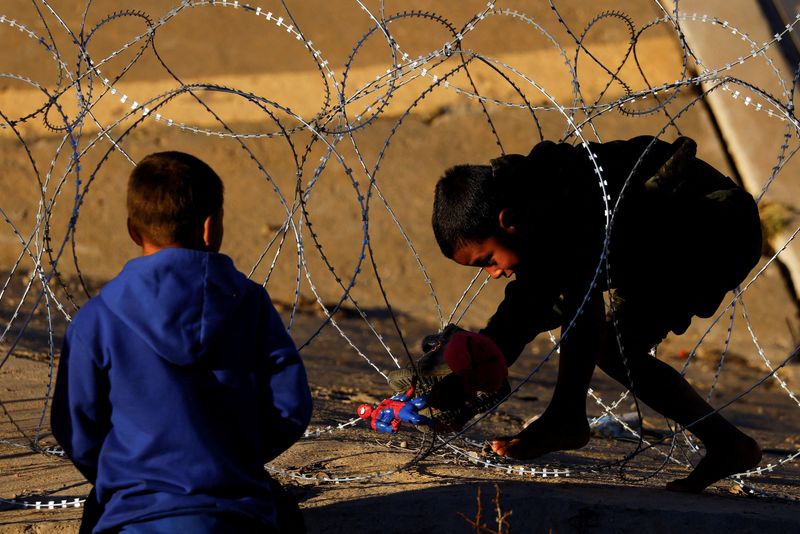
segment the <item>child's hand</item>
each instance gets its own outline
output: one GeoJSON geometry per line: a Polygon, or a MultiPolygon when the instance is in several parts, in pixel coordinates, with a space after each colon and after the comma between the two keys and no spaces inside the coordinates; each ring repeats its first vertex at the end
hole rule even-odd
{"type": "Polygon", "coordinates": [[[390,372],[388,376],[390,387],[397,391],[415,386],[419,392],[426,394],[427,405],[431,410],[437,431],[450,432],[460,430],[471,418],[495,405],[509,393],[505,357],[492,340],[484,335],[468,332],[450,323],[440,332],[426,337],[422,344],[423,356],[407,367],[390,372]]]}
{"type": "Polygon", "coordinates": [[[474,397],[478,391],[489,392],[495,392],[503,385],[508,375],[505,357],[494,341],[487,336],[462,330],[452,334],[444,349],[444,360],[453,372],[460,378],[463,383],[464,392],[470,397],[474,397]]]}

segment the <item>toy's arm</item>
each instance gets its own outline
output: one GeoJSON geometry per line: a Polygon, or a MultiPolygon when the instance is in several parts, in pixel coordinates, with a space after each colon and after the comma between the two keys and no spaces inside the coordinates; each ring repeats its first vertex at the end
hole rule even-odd
{"type": "Polygon", "coordinates": [[[374,420],[374,430],[375,430],[381,433],[395,433],[398,429],[398,425],[396,421],[392,424],[394,420],[392,414],[384,417],[380,416],[374,420]]]}

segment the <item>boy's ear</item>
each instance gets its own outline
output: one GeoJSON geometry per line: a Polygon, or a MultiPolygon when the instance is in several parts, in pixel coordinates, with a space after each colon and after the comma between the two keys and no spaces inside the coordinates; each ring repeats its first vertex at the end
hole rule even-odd
{"type": "Polygon", "coordinates": [[[223,213],[221,209],[218,214],[206,217],[203,224],[203,233],[202,238],[206,250],[214,252],[219,252],[221,245],[224,231],[223,226],[223,213]]]}
{"type": "Polygon", "coordinates": [[[203,225],[203,241],[207,249],[213,245],[214,236],[214,221],[213,216],[209,216],[205,218],[203,225]]]}
{"type": "Polygon", "coordinates": [[[135,242],[137,246],[143,246],[144,241],[141,234],[136,229],[131,222],[130,217],[127,220],[127,227],[129,235],[134,242],[135,242]]]}
{"type": "Polygon", "coordinates": [[[498,218],[499,226],[502,231],[509,234],[513,234],[517,232],[517,225],[516,216],[514,212],[509,208],[505,208],[500,211],[498,218]]]}

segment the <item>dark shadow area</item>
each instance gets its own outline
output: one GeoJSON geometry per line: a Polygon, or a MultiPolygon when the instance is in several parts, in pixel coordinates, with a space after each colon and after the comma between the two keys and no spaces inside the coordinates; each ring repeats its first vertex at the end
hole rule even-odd
{"type": "Polygon", "coordinates": [[[349,501],[303,510],[309,532],[327,532],[391,533],[466,532],[474,529],[467,520],[475,521],[480,508],[480,522],[496,532],[496,516],[511,512],[507,522],[513,532],[663,532],[797,532],[800,527],[800,518],[795,505],[730,496],[677,494],[660,489],[598,485],[585,485],[513,482],[501,482],[499,486],[499,508],[493,503],[497,493],[492,483],[460,484],[349,501]],[[362,512],[376,507],[382,511],[378,514],[362,512]],[[375,517],[380,515],[381,521],[376,523],[375,517]],[[480,487],[480,502],[476,497],[480,487]]]}

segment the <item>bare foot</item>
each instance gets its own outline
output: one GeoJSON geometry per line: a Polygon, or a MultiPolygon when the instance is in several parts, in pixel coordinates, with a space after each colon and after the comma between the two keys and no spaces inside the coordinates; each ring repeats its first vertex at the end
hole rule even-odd
{"type": "Polygon", "coordinates": [[[543,414],[540,418],[534,421],[513,437],[497,437],[493,439],[492,449],[499,455],[522,460],[532,459],[550,452],[562,450],[572,450],[581,448],[588,443],[590,435],[590,429],[585,416],[574,421],[570,419],[554,417],[543,414]]]}
{"type": "Polygon", "coordinates": [[[730,475],[748,470],[759,464],[763,453],[755,440],[740,432],[739,435],[724,443],[708,449],[706,455],[686,478],[670,481],[666,486],[666,490],[693,493],[700,493],[708,486],[730,475]]]}

